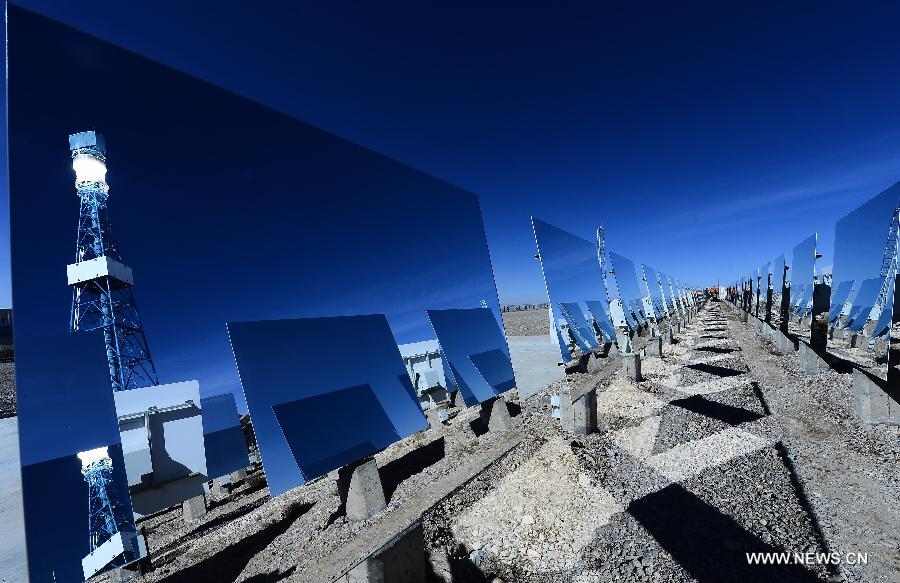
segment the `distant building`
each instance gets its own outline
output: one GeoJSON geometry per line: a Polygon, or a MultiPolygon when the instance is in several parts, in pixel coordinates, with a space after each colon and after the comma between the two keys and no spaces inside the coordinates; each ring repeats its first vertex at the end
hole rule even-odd
{"type": "MultiPolygon", "coordinates": [[[[11,352],[12,350],[13,339],[12,326],[12,309],[0,309],[0,353],[5,352],[11,352]]],[[[2,360],[5,355],[0,354],[0,360],[2,360]]]]}

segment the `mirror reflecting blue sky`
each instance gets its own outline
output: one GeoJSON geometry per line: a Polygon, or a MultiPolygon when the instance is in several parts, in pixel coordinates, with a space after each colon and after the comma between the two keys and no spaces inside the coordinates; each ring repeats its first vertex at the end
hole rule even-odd
{"type": "Polygon", "coordinates": [[[379,315],[332,317],[241,322],[229,322],[227,327],[271,493],[278,495],[320,474],[329,463],[342,465],[350,461],[331,449],[330,443],[371,444],[370,454],[387,445],[384,440],[384,420],[373,413],[371,419],[337,420],[344,414],[336,397],[325,397],[312,401],[303,400],[357,387],[367,387],[381,406],[396,440],[428,427],[385,315],[379,315]],[[319,414],[314,423],[303,407],[304,402],[315,406],[320,414],[323,403],[332,405],[331,415],[319,414]],[[273,407],[294,403],[281,409],[284,424],[280,424],[273,407]],[[303,427],[283,426],[294,422],[310,424],[303,427]],[[352,432],[346,439],[336,433],[352,432]],[[292,449],[285,437],[294,440],[292,449]]]}
{"type": "Polygon", "coordinates": [[[792,302],[796,311],[802,312],[812,298],[814,270],[816,258],[816,247],[817,235],[813,234],[799,243],[793,248],[791,265],[790,269],[792,302]]]}
{"type": "Polygon", "coordinates": [[[221,477],[249,465],[248,453],[234,396],[231,392],[220,395],[214,395],[201,399],[201,410],[203,418],[204,439],[207,465],[207,474],[210,479],[221,477]]]}
{"type": "Polygon", "coordinates": [[[484,302],[499,316],[499,307],[478,198],[470,192],[254,102],[28,12],[10,7],[9,99],[9,152],[16,333],[39,334],[65,329],[72,294],[66,283],[66,265],[73,261],[79,208],[67,139],[69,133],[94,128],[106,137],[110,215],[124,261],[134,270],[136,298],[161,383],[198,379],[203,396],[234,392],[241,412],[245,407],[224,326],[224,322],[384,312],[399,344],[434,338],[424,309],[479,307],[484,302]],[[90,80],[111,80],[87,99],[73,99],[72,91],[90,80]]]}
{"type": "MultiPolygon", "coordinates": [[[[838,220],[835,227],[834,259],[832,269],[832,285],[831,316],[833,320],[843,312],[847,315],[845,303],[849,302],[855,309],[859,303],[857,313],[868,305],[870,311],[874,301],[869,289],[863,289],[866,281],[873,278],[881,278],[882,263],[885,247],[888,237],[888,229],[894,214],[900,203],[900,184],[895,184],[838,220]],[[853,288],[845,294],[843,290],[850,283],[853,288]],[[842,290],[841,294],[833,293],[836,288],[842,290]]],[[[878,285],[879,291],[883,280],[882,278],[878,285]]]]}
{"type": "Polygon", "coordinates": [[[82,579],[81,559],[90,552],[88,530],[88,489],[82,474],[78,453],[106,447],[113,467],[116,504],[127,509],[127,516],[131,517],[131,507],[112,390],[100,333],[69,334],[64,332],[36,335],[19,334],[17,328],[16,361],[18,419],[29,574],[32,581],[49,581],[53,572],[57,581],[77,581],[82,579]],[[48,532],[53,534],[52,544],[48,544],[48,532]]]}
{"type": "Polygon", "coordinates": [[[466,405],[471,406],[494,397],[510,386],[508,381],[514,377],[506,339],[492,311],[481,308],[460,310],[428,310],[427,314],[439,342],[442,356],[450,370],[455,384],[466,405]],[[493,356],[485,361],[480,355],[493,351],[493,356]]]}

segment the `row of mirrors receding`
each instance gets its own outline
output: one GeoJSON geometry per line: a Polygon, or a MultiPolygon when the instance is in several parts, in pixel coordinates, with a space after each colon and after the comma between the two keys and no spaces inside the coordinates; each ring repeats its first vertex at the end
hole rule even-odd
{"type": "Polygon", "coordinates": [[[718,294],[740,310],[745,321],[750,317],[774,342],[778,352],[800,351],[800,373],[815,374],[831,368],[853,374],[853,403],[857,416],[867,423],[896,422],[900,419],[898,361],[900,302],[898,298],[898,247],[900,223],[900,186],[898,182],[838,220],[830,230],[834,240],[832,257],[825,256],[819,246],[819,233],[813,233],[799,242],[792,248],[719,289],[718,294]]]}

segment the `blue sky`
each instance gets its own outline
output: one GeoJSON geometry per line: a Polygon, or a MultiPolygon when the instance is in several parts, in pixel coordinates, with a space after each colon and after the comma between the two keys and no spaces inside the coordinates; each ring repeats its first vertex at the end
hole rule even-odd
{"type": "Polygon", "coordinates": [[[159,7],[158,3],[58,2],[27,0],[21,4],[288,113],[479,194],[502,303],[545,300],[528,217],[534,214],[590,240],[597,222],[604,223],[611,248],[688,281],[730,280],[791,247],[808,233],[819,229],[827,255],[834,221],[900,178],[900,126],[897,23],[900,5],[835,3],[651,5],[453,3],[439,8],[427,3],[253,3],[197,1],[159,7]]]}

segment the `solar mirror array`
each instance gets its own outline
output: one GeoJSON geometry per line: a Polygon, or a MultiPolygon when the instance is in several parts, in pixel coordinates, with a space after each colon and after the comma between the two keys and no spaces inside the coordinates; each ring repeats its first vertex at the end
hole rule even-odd
{"type": "Polygon", "coordinates": [[[491,400],[515,385],[479,204],[476,195],[256,103],[11,5],[8,13],[10,214],[14,229],[12,246],[21,459],[29,575],[33,581],[77,581],[139,559],[147,550],[134,519],[203,494],[212,480],[244,468],[259,454],[272,496],[369,455],[427,426],[424,409],[437,404],[421,392],[442,380],[468,406],[491,400]],[[428,363],[442,374],[419,374],[398,346],[440,346],[428,363]],[[71,90],[89,79],[117,79],[87,100],[72,100],[71,90]],[[87,314],[97,314],[93,332],[85,327],[87,314]],[[253,423],[246,439],[241,414],[253,423]],[[71,309],[70,333],[63,333],[71,309]]]}
{"type": "Polygon", "coordinates": [[[645,265],[643,269],[644,277],[639,280],[634,263],[623,255],[607,251],[601,228],[597,241],[593,243],[534,217],[532,223],[538,253],[548,297],[551,326],[551,338],[559,345],[564,363],[570,363],[601,349],[608,343],[616,345],[625,352],[630,351],[630,338],[635,334],[649,329],[651,324],[667,322],[670,315],[669,306],[675,301],[684,306],[695,306],[693,290],[674,288],[666,276],[645,265]]]}
{"type": "MultiPolygon", "coordinates": [[[[818,233],[814,233],[797,243],[789,253],[780,254],[759,270],[766,275],[771,264],[771,315],[767,318],[779,335],[778,346],[801,350],[801,372],[812,374],[830,366],[852,369],[854,377],[854,403],[859,417],[873,423],[900,417],[895,401],[900,381],[897,369],[897,353],[890,347],[897,342],[898,307],[895,295],[898,270],[898,224],[900,209],[900,182],[885,190],[838,220],[831,229],[835,235],[831,266],[819,266],[818,233]]],[[[729,299],[746,311],[755,312],[761,303],[765,311],[765,290],[758,302],[751,291],[752,278],[734,281],[727,291],[729,299]]],[[[768,287],[764,276],[760,280],[764,290],[768,287]]]]}

